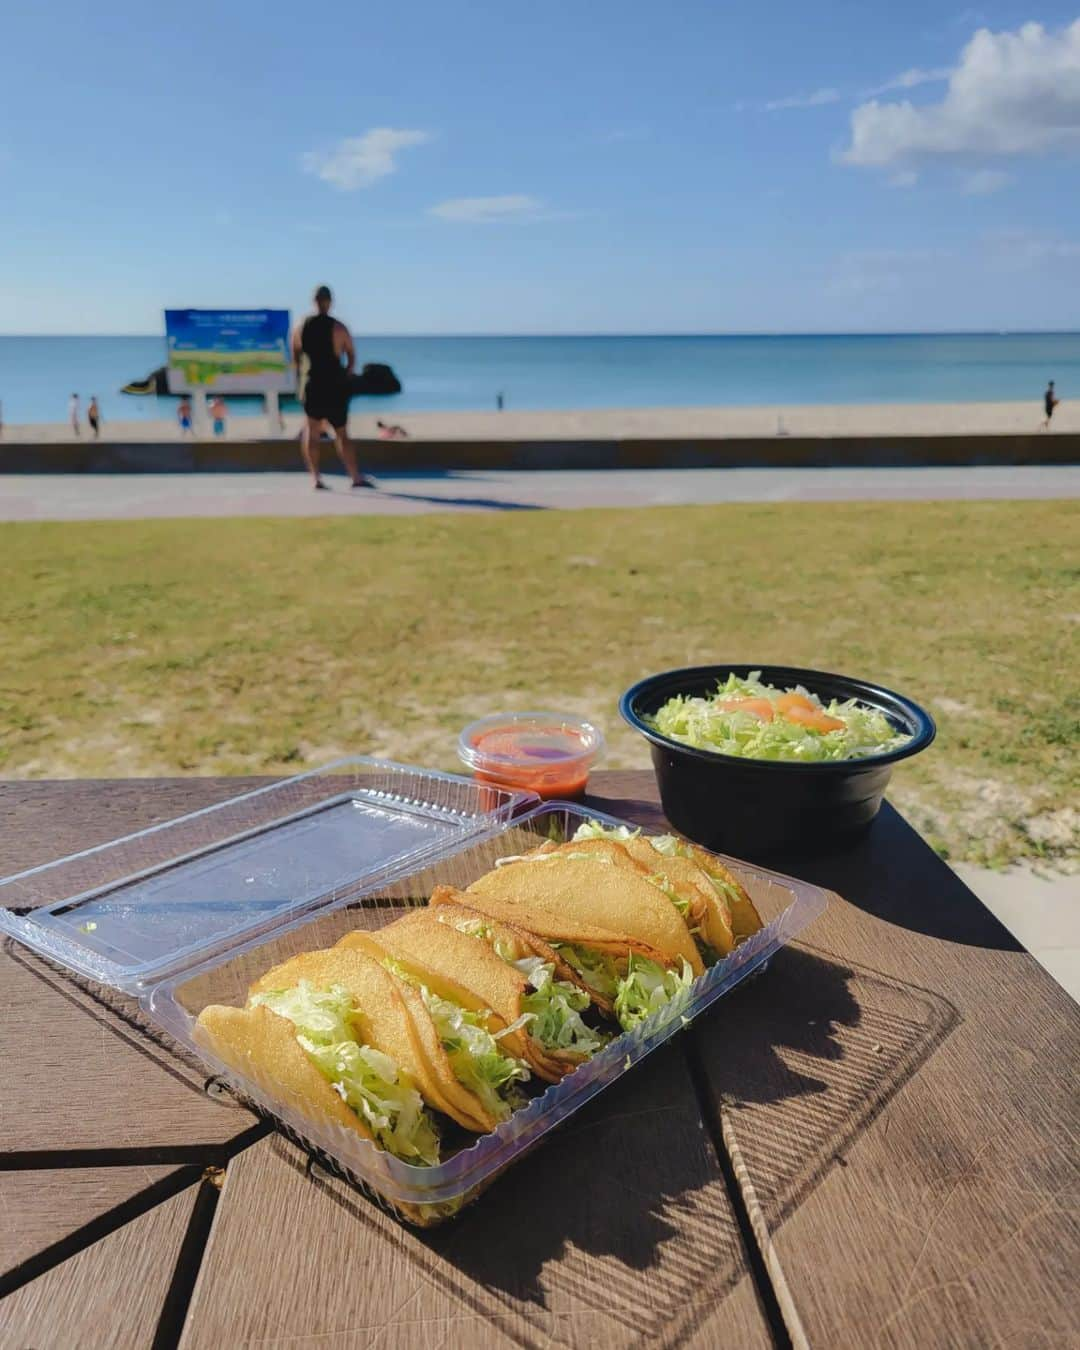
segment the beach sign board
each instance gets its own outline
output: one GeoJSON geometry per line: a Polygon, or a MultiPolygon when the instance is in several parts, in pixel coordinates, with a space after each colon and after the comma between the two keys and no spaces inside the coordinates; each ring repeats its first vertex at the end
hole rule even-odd
{"type": "Polygon", "coordinates": [[[221,310],[171,309],[165,311],[168,388],[172,394],[234,394],[293,393],[296,375],[289,357],[289,312],[285,310],[221,310]]]}

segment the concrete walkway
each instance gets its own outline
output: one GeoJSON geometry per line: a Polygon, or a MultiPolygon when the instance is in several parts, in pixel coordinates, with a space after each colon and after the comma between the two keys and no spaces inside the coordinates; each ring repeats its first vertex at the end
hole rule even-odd
{"type": "Polygon", "coordinates": [[[205,474],[0,475],[0,520],[124,519],[157,517],[310,516],[633,506],[779,501],[1065,498],[1080,497],[1080,467],[1021,466],[1015,467],[830,469],[713,469],[566,471],[463,471],[378,475],[378,491],[350,490],[342,477],[327,475],[330,492],[315,492],[301,473],[205,474]]]}
{"type": "Polygon", "coordinates": [[[963,881],[1063,987],[1080,1003],[1080,874],[1042,875],[1020,864],[998,872],[958,862],[953,868],[963,881]]]}

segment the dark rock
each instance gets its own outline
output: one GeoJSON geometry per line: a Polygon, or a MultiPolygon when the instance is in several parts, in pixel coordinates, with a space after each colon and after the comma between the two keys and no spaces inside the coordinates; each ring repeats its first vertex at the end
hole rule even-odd
{"type": "Polygon", "coordinates": [[[388,395],[400,393],[402,388],[401,383],[389,365],[377,363],[364,364],[359,374],[353,374],[350,379],[350,395],[388,395]]]}

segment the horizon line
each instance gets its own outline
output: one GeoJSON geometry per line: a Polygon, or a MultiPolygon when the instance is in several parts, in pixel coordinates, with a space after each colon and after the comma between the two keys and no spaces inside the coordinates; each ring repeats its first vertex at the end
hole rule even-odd
{"type": "MultiPolygon", "coordinates": [[[[359,335],[366,339],[439,339],[524,340],[540,338],[565,340],[582,339],[720,338],[727,339],[762,338],[875,337],[978,336],[1080,336],[1080,329],[996,328],[970,329],[939,328],[883,330],[812,330],[808,329],[778,330],[683,331],[495,332],[383,332],[364,330],[359,335]]],[[[142,338],[166,341],[164,332],[107,332],[0,332],[0,339],[142,338]]]]}

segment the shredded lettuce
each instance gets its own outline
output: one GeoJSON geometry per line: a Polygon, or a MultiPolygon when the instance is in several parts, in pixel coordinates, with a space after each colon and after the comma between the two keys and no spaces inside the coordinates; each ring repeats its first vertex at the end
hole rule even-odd
{"type": "Polygon", "coordinates": [[[593,839],[606,839],[621,842],[637,837],[641,832],[640,828],[632,829],[627,826],[606,826],[594,819],[590,819],[579,826],[572,837],[572,842],[577,842],[593,839]]]}
{"type": "Polygon", "coordinates": [[[910,740],[910,735],[897,732],[882,712],[851,700],[833,700],[827,705],[801,686],[785,691],[761,682],[759,671],[744,679],[733,675],[719,684],[715,697],[674,696],[653,715],[644,719],[655,731],[679,743],[732,756],[777,761],[822,762],[862,758],[900,748],[910,740]],[[743,697],[768,699],[771,703],[784,692],[801,694],[828,715],[845,723],[843,729],[821,732],[778,715],[768,722],[751,712],[721,707],[722,700],[743,697]]]}
{"type": "Polygon", "coordinates": [[[431,1016],[456,1078],[477,1095],[496,1120],[506,1120],[523,1099],[515,1084],[531,1077],[528,1066],[499,1049],[495,1036],[485,1027],[489,1012],[469,1010],[436,994],[398,962],[387,957],[382,964],[394,974],[417,988],[431,1016]]]}
{"type": "Polygon", "coordinates": [[[687,1001],[694,977],[691,966],[683,959],[681,971],[669,970],[650,960],[631,954],[626,975],[620,982],[615,999],[615,1013],[623,1030],[629,1030],[663,1008],[672,1015],[680,1012],[687,1001]]]}
{"type": "Polygon", "coordinates": [[[662,891],[684,919],[689,918],[690,900],[677,892],[672,884],[665,875],[655,874],[648,877],[649,882],[662,891]]]}
{"type": "Polygon", "coordinates": [[[379,1144],[402,1159],[433,1166],[439,1162],[439,1138],[419,1092],[402,1079],[396,1064],[388,1055],[357,1041],[354,1026],[355,1007],[349,994],[341,985],[318,991],[309,981],[302,981],[294,988],[261,993],[251,998],[252,1005],[261,1005],[294,1023],[298,1041],[308,1057],[351,1109],[366,1122],[379,1144]]]}
{"type": "Polygon", "coordinates": [[[508,944],[495,936],[490,925],[479,919],[462,919],[455,924],[458,930],[488,941],[499,958],[519,971],[529,983],[532,991],[522,998],[523,1015],[506,1032],[525,1025],[528,1034],[547,1051],[567,1051],[584,1056],[591,1056],[611,1039],[605,1034],[591,1029],[579,1014],[590,1006],[589,996],[570,982],[554,980],[554,965],[537,956],[518,958],[508,944]]]}
{"type": "Polygon", "coordinates": [[[625,973],[621,973],[618,960],[608,953],[573,944],[557,944],[557,949],[591,989],[612,1000],[617,1019],[624,1030],[628,1030],[661,1008],[669,1007],[674,1014],[685,1002],[694,978],[690,964],[683,960],[679,971],[669,970],[646,958],[631,954],[625,964],[625,973]]]}
{"type": "Polygon", "coordinates": [[[609,1000],[614,998],[621,978],[616,959],[609,953],[571,943],[552,943],[553,947],[576,972],[589,989],[609,1000]]]}
{"type": "Polygon", "coordinates": [[[588,995],[571,983],[554,979],[554,965],[538,957],[527,957],[513,963],[533,988],[522,998],[522,1008],[531,1016],[529,1034],[548,1051],[567,1051],[584,1056],[591,1056],[604,1046],[611,1037],[589,1027],[579,1015],[591,1005],[588,995]]]}

